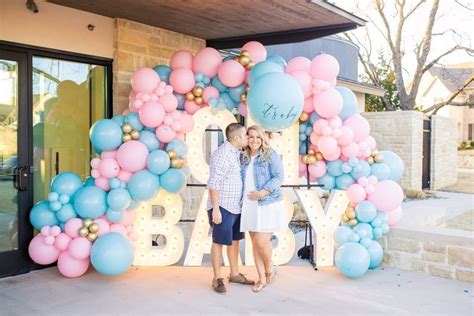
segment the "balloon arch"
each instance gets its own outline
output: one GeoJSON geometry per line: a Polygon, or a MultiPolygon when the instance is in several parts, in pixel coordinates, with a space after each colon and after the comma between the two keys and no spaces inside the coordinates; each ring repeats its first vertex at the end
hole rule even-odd
{"type": "MultiPolygon", "coordinates": [[[[317,55],[313,60],[302,57],[293,58],[287,63],[281,56],[268,55],[264,46],[257,42],[249,42],[242,47],[239,55],[222,58],[218,51],[209,47],[201,49],[195,56],[189,51],[178,51],[171,57],[170,66],[160,65],[154,68],[140,68],[132,75],[129,108],[121,115],[95,122],[90,131],[90,139],[95,150],[100,156],[91,160],[91,176],[84,183],[78,175],[69,172],[61,173],[54,178],[47,199],[36,204],[30,212],[30,223],[41,232],[34,237],[29,246],[30,257],[37,263],[46,265],[56,262],[60,273],[68,278],[84,275],[91,263],[98,272],[108,275],[117,275],[127,271],[134,261],[134,252],[140,233],[134,232],[133,225],[137,226],[136,210],[141,201],[147,201],[165,192],[176,194],[184,188],[191,171],[186,162],[188,147],[184,139],[199,122],[194,122],[193,115],[209,109],[211,114],[230,113],[248,116],[268,131],[279,131],[289,128],[299,121],[299,176],[309,175],[310,181],[322,184],[324,190],[345,190],[350,203],[340,214],[341,225],[335,230],[334,239],[339,246],[335,256],[336,267],[348,277],[357,277],[380,264],[383,257],[383,249],[377,240],[399,221],[401,214],[402,190],[396,182],[403,174],[403,163],[397,155],[389,151],[378,151],[368,123],[357,111],[357,99],[349,89],[335,86],[340,66],[335,58],[326,54],[317,55]]],[[[179,220],[181,212],[173,211],[175,221],[179,220]]],[[[176,234],[175,240],[181,240],[182,236],[176,234]]]]}

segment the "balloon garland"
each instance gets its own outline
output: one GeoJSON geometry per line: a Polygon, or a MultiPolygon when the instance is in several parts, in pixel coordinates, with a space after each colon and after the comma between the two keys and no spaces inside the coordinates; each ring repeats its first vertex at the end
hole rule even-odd
{"type": "Polygon", "coordinates": [[[336,265],[346,276],[357,277],[379,264],[383,256],[383,250],[377,240],[399,221],[401,214],[400,204],[404,194],[396,182],[403,172],[403,163],[397,155],[388,151],[378,152],[367,121],[357,113],[357,102],[353,93],[346,88],[335,87],[339,66],[335,58],[324,53],[311,60],[298,56],[288,62],[276,55],[268,56],[264,46],[256,41],[243,45],[239,55],[222,58],[219,52],[212,48],[203,48],[195,56],[189,51],[178,51],[171,57],[170,66],[159,65],[154,68],[140,68],[132,74],[128,109],[122,114],[95,122],[90,130],[90,139],[93,147],[99,156],[91,160],[91,176],[83,182],[78,175],[68,172],[61,173],[53,179],[47,200],[37,203],[30,212],[30,222],[40,233],[34,237],[29,246],[30,257],[38,264],[50,264],[58,261],[58,272],[67,277],[78,277],[84,274],[91,264],[99,272],[106,275],[118,275],[128,270],[133,261],[133,250],[135,209],[141,201],[149,200],[162,190],[175,194],[183,190],[190,172],[186,164],[187,147],[183,141],[185,134],[193,130],[194,124],[192,115],[201,108],[209,106],[215,112],[225,109],[244,116],[248,114],[265,129],[272,131],[284,129],[300,120],[300,172],[303,177],[309,171],[310,180],[324,184],[326,191],[335,188],[347,190],[351,204],[341,218],[342,224],[336,232],[335,239],[340,246],[336,254],[336,265]]]}

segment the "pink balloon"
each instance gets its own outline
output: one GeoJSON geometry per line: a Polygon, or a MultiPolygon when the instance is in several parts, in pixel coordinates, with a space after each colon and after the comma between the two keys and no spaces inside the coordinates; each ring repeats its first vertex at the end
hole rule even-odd
{"type": "Polygon", "coordinates": [[[210,98],[218,98],[220,94],[218,90],[214,87],[213,86],[209,86],[205,88],[204,88],[202,97],[205,102],[208,103],[210,98]]]}
{"type": "Polygon", "coordinates": [[[319,178],[326,174],[326,163],[323,161],[318,161],[314,164],[310,164],[308,167],[309,174],[313,177],[319,178]]]}
{"type": "Polygon", "coordinates": [[[117,177],[120,171],[120,168],[116,160],[112,158],[105,158],[107,159],[102,159],[100,164],[99,167],[99,171],[102,177],[108,179],[117,177]]]}
{"type": "Polygon", "coordinates": [[[301,70],[297,70],[290,73],[290,75],[297,81],[301,88],[305,99],[312,95],[312,79],[310,75],[306,72],[301,70]]]}
{"type": "Polygon", "coordinates": [[[81,276],[86,273],[89,266],[90,262],[89,258],[84,259],[80,260],[76,259],[69,254],[70,253],[66,251],[62,252],[58,259],[58,270],[62,275],[66,277],[73,278],[81,276]]]}
{"type": "Polygon", "coordinates": [[[341,149],[342,153],[344,156],[349,158],[358,156],[359,151],[359,147],[355,142],[351,142],[350,144],[346,146],[342,146],[341,149]]]}
{"type": "Polygon", "coordinates": [[[204,75],[212,78],[217,74],[217,70],[222,61],[222,58],[219,52],[215,48],[207,47],[202,49],[198,52],[194,58],[193,63],[193,69],[195,73],[200,72],[204,75]]]}
{"type": "Polygon", "coordinates": [[[178,111],[180,110],[176,110],[170,113],[170,114],[174,121],[178,121],[181,120],[182,114],[184,112],[178,111]]]}
{"type": "Polygon", "coordinates": [[[267,56],[267,52],[264,46],[260,43],[256,41],[250,41],[243,45],[242,49],[240,50],[245,50],[249,52],[250,58],[252,62],[257,63],[265,60],[267,56]]]}
{"type": "Polygon", "coordinates": [[[286,67],[285,71],[286,73],[290,73],[297,70],[302,71],[309,73],[311,64],[311,62],[308,58],[300,56],[294,58],[289,61],[286,67]]]}
{"type": "Polygon", "coordinates": [[[178,105],[178,100],[175,95],[171,94],[164,94],[163,96],[159,97],[159,102],[163,107],[165,111],[169,113],[174,111],[177,109],[178,105]]]}
{"type": "Polygon", "coordinates": [[[83,237],[78,237],[74,239],[69,243],[69,247],[68,251],[71,256],[76,259],[80,260],[88,258],[90,255],[91,248],[92,244],[87,238],[83,237]]]}
{"type": "Polygon", "coordinates": [[[118,175],[117,178],[122,181],[128,183],[133,174],[132,172],[124,171],[126,170],[121,170],[118,175]]]}
{"type": "Polygon", "coordinates": [[[60,253],[58,249],[53,245],[47,245],[44,241],[45,236],[39,234],[32,239],[29,245],[28,250],[31,259],[35,262],[39,264],[45,265],[50,264],[54,262],[58,259],[60,253]]]}
{"type": "Polygon", "coordinates": [[[349,199],[352,203],[356,204],[366,199],[366,192],[364,188],[364,187],[359,184],[351,184],[347,189],[347,194],[349,199]]]}
{"type": "Polygon", "coordinates": [[[403,200],[404,195],[402,190],[400,186],[395,182],[391,180],[385,180],[378,182],[375,186],[375,191],[368,196],[368,200],[374,203],[375,207],[379,210],[383,211],[388,212],[395,209],[400,206],[403,200]]]}
{"type": "Polygon", "coordinates": [[[196,104],[194,101],[186,100],[184,104],[184,108],[188,114],[193,114],[199,110],[200,108],[201,110],[201,106],[196,104]]]}
{"type": "Polygon", "coordinates": [[[45,236],[43,242],[47,245],[53,245],[55,240],[54,236],[48,235],[50,236],[45,236]]]}
{"type": "Polygon", "coordinates": [[[392,227],[398,224],[401,218],[402,214],[402,210],[401,206],[400,206],[389,212],[385,212],[388,217],[388,224],[391,228],[392,227]]]}
{"type": "Polygon", "coordinates": [[[96,219],[93,221],[99,225],[99,230],[97,234],[99,236],[101,236],[105,234],[110,232],[110,226],[109,222],[105,219],[101,218],[97,219],[96,219]]]}
{"type": "Polygon", "coordinates": [[[368,122],[365,118],[358,114],[354,114],[344,121],[344,126],[350,127],[352,130],[354,134],[354,141],[358,143],[362,141],[369,135],[370,131],[370,126],[368,122]]]}
{"type": "Polygon", "coordinates": [[[91,176],[95,179],[100,178],[100,173],[98,169],[92,169],[91,172],[91,176]]]}
{"type": "Polygon", "coordinates": [[[131,210],[126,210],[122,219],[119,224],[120,224],[124,226],[128,226],[132,224],[134,224],[133,223],[135,219],[136,215],[135,211],[131,210]]]}
{"type": "Polygon", "coordinates": [[[324,118],[332,118],[336,116],[341,112],[343,105],[343,100],[341,96],[337,90],[331,87],[330,89],[313,96],[313,100],[314,108],[318,115],[324,118]]]}
{"type": "Polygon", "coordinates": [[[365,187],[365,190],[368,195],[369,194],[373,194],[375,191],[375,185],[369,184],[365,187]]]}
{"type": "Polygon", "coordinates": [[[339,146],[337,146],[335,151],[334,152],[325,154],[323,152],[323,157],[327,160],[329,161],[333,161],[339,159],[340,159],[341,155],[341,150],[339,146]]]}
{"type": "Polygon", "coordinates": [[[93,158],[90,163],[91,167],[97,169],[99,168],[101,160],[100,158],[93,158]]]}
{"type": "Polygon", "coordinates": [[[324,80],[328,82],[332,82],[336,79],[339,72],[339,64],[336,59],[332,56],[327,54],[320,54],[314,58],[311,62],[310,71],[311,76],[316,79],[324,80]]]}
{"type": "Polygon", "coordinates": [[[60,251],[67,251],[69,246],[70,241],[71,243],[72,238],[70,237],[65,233],[60,233],[55,239],[54,246],[60,251]]]}
{"type": "Polygon", "coordinates": [[[329,127],[333,128],[338,128],[342,127],[342,121],[340,117],[337,116],[328,120],[329,127]]]}
{"type": "Polygon", "coordinates": [[[321,153],[326,154],[330,154],[337,150],[337,141],[333,138],[329,136],[322,136],[318,139],[317,146],[321,153]]]}
{"type": "Polygon", "coordinates": [[[139,113],[140,120],[144,125],[148,127],[155,128],[162,124],[163,120],[165,116],[165,110],[161,104],[157,102],[151,101],[145,104],[140,108],[139,113]]]}
{"type": "Polygon", "coordinates": [[[342,146],[344,146],[348,145],[353,141],[354,135],[354,134],[351,128],[346,126],[341,126],[340,128],[342,136],[338,139],[338,144],[342,146]]]}
{"type": "Polygon", "coordinates": [[[117,150],[113,150],[111,151],[104,151],[101,153],[101,157],[102,159],[109,158],[115,159],[117,150]]]}
{"type": "Polygon", "coordinates": [[[171,124],[171,128],[176,132],[180,132],[182,129],[182,125],[180,121],[175,121],[171,124]]]}
{"type": "Polygon", "coordinates": [[[135,71],[132,76],[131,80],[131,84],[132,88],[135,92],[150,93],[154,90],[160,81],[158,74],[151,68],[144,67],[135,71]]]}
{"type": "Polygon", "coordinates": [[[65,232],[69,237],[74,238],[78,237],[78,231],[82,226],[82,220],[78,218],[72,218],[67,221],[64,228],[65,232]]]}
{"type": "Polygon", "coordinates": [[[192,116],[186,113],[183,113],[181,117],[182,131],[183,133],[187,133],[193,130],[194,126],[194,120],[192,116]]]}
{"type": "Polygon", "coordinates": [[[315,121],[313,125],[313,131],[318,134],[320,135],[324,132],[323,131],[324,128],[329,126],[329,124],[327,120],[325,119],[319,119],[315,121]]]}
{"type": "Polygon", "coordinates": [[[119,148],[117,152],[117,160],[121,168],[125,170],[125,171],[134,172],[145,169],[148,155],[148,149],[143,143],[139,141],[132,140],[122,144],[119,148]]]}
{"type": "Polygon", "coordinates": [[[302,160],[303,155],[300,155],[299,158],[299,177],[306,177],[307,175],[307,166],[302,160]]]}
{"type": "Polygon", "coordinates": [[[238,109],[241,116],[246,117],[247,115],[247,108],[245,104],[245,103],[240,102],[242,103],[239,103],[238,109]]]}
{"type": "MultiPolygon", "coordinates": [[[[319,135],[315,132],[313,132],[310,136],[310,140],[311,144],[313,144],[317,146],[319,140],[321,136],[319,135]]],[[[319,153],[319,148],[318,151],[319,153]]]]}
{"type": "Polygon", "coordinates": [[[313,102],[313,98],[311,97],[309,97],[305,99],[304,103],[303,112],[308,113],[308,114],[314,111],[313,102]]]}
{"type": "Polygon", "coordinates": [[[50,229],[50,235],[55,237],[59,235],[61,232],[61,228],[58,226],[52,226],[50,229]]]}
{"type": "Polygon", "coordinates": [[[195,85],[194,73],[190,69],[184,68],[177,68],[171,72],[169,79],[170,84],[176,92],[181,94],[185,94],[193,89],[195,85]]]}
{"type": "Polygon", "coordinates": [[[49,226],[43,226],[40,230],[41,235],[43,235],[45,237],[50,235],[50,231],[51,227],[49,226]]]}
{"type": "Polygon", "coordinates": [[[181,132],[177,133],[176,134],[176,139],[179,139],[184,141],[185,139],[185,134],[181,132]]]}
{"type": "MultiPolygon", "coordinates": [[[[163,143],[168,143],[172,141],[176,137],[176,133],[171,127],[164,125],[163,125],[156,129],[156,135],[159,141],[163,143]]],[[[145,165],[146,163],[146,158],[145,160],[145,165]]]]}
{"type": "Polygon", "coordinates": [[[111,225],[110,226],[110,232],[117,232],[123,234],[126,238],[127,236],[127,231],[125,227],[123,225],[119,224],[113,224],[111,225]]]}
{"type": "Polygon", "coordinates": [[[98,177],[100,178],[96,178],[94,182],[95,186],[96,186],[106,191],[109,191],[110,189],[109,180],[103,177],[98,177]]]}
{"type": "Polygon", "coordinates": [[[169,126],[171,126],[174,121],[172,117],[169,115],[167,115],[163,121],[163,124],[169,126]]]}
{"type": "Polygon", "coordinates": [[[360,177],[357,181],[357,183],[365,187],[367,185],[368,185],[369,182],[367,177],[360,177]]]}
{"type": "Polygon", "coordinates": [[[227,60],[220,65],[218,69],[218,76],[221,82],[225,85],[229,87],[236,87],[243,83],[245,78],[246,72],[244,67],[238,62],[234,60],[227,60]]]}
{"type": "Polygon", "coordinates": [[[368,144],[369,148],[373,149],[372,150],[376,148],[376,142],[374,138],[370,135],[368,135],[363,141],[368,144]]]}
{"type": "Polygon", "coordinates": [[[170,60],[170,68],[174,70],[174,69],[183,68],[192,69],[193,60],[193,56],[191,52],[186,50],[181,50],[176,52],[172,55],[172,56],[170,60]]]}

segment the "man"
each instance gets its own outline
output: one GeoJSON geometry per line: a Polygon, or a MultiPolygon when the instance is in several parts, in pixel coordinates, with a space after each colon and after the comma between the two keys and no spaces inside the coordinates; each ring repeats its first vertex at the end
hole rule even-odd
{"type": "Polygon", "coordinates": [[[248,280],[243,274],[239,273],[238,261],[239,255],[239,240],[244,239],[244,234],[240,232],[240,218],[243,187],[241,176],[240,154],[242,147],[247,146],[247,141],[246,129],[241,125],[237,123],[233,123],[227,126],[225,133],[227,140],[211,155],[210,170],[210,175],[207,186],[209,190],[208,212],[210,224],[212,228],[213,243],[211,249],[211,260],[214,274],[214,278],[212,282],[212,288],[218,293],[224,294],[226,290],[221,273],[222,257],[222,249],[223,245],[228,245],[227,254],[230,265],[230,271],[229,282],[238,283],[248,285],[253,285],[254,281],[248,280]]]}

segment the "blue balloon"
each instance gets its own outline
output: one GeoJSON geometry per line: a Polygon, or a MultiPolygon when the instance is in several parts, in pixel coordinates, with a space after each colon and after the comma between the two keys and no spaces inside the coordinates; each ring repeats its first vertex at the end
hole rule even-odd
{"type": "Polygon", "coordinates": [[[119,114],[112,117],[113,122],[114,121],[120,126],[122,126],[124,122],[125,118],[123,115],[119,114]]]}
{"type": "Polygon", "coordinates": [[[188,149],[186,144],[183,140],[179,139],[176,139],[167,144],[166,149],[167,151],[171,150],[175,152],[176,153],[178,157],[183,158],[187,155],[188,149]]]}
{"type": "Polygon", "coordinates": [[[308,137],[309,136],[311,135],[313,131],[313,127],[310,125],[306,128],[305,133],[308,137]]]}
{"type": "Polygon", "coordinates": [[[30,212],[30,221],[35,229],[40,230],[44,226],[52,226],[60,224],[55,213],[49,209],[49,202],[45,201],[41,201],[33,206],[30,212]]]}
{"type": "Polygon", "coordinates": [[[173,193],[177,193],[183,189],[185,187],[186,183],[186,176],[181,170],[172,168],[170,169],[160,176],[160,181],[162,188],[168,192],[173,193]]]}
{"type": "Polygon", "coordinates": [[[233,55],[229,55],[225,57],[224,57],[222,61],[223,62],[229,60],[235,60],[235,57],[237,57],[233,55]]]}
{"type": "Polygon", "coordinates": [[[180,169],[185,175],[186,179],[188,179],[190,175],[191,171],[189,166],[187,165],[186,165],[180,169]]]}
{"type": "Polygon", "coordinates": [[[390,174],[390,169],[387,164],[386,164],[383,162],[379,163],[373,163],[371,166],[371,175],[373,175],[380,181],[388,179],[388,178],[390,174]]]}
{"type": "Polygon", "coordinates": [[[339,117],[343,120],[345,120],[352,115],[357,113],[358,104],[357,99],[354,93],[349,89],[345,87],[339,87],[339,86],[335,88],[339,93],[342,97],[343,101],[343,106],[342,110],[339,115],[339,117]]]}
{"type": "Polygon", "coordinates": [[[306,123],[300,123],[299,128],[299,133],[304,133],[305,131],[307,126],[306,123]]]}
{"type": "Polygon", "coordinates": [[[302,133],[300,133],[299,136],[299,140],[303,142],[306,141],[307,137],[306,134],[302,133]]]}
{"type": "Polygon", "coordinates": [[[314,124],[315,121],[321,118],[316,112],[312,112],[310,115],[309,120],[311,124],[314,124]]]}
{"type": "Polygon", "coordinates": [[[52,201],[54,202],[50,202],[49,205],[50,210],[55,212],[61,209],[62,205],[59,201],[52,201]]]}
{"type": "Polygon", "coordinates": [[[77,217],[77,213],[75,211],[73,205],[68,203],[68,204],[63,205],[62,207],[56,214],[57,219],[61,222],[65,222],[72,218],[76,218],[77,217]]]}
{"type": "Polygon", "coordinates": [[[155,134],[152,132],[145,130],[140,132],[140,136],[139,141],[141,141],[147,148],[149,152],[151,152],[159,148],[160,144],[155,134]]]}
{"type": "Polygon", "coordinates": [[[382,151],[379,153],[384,159],[384,163],[389,167],[390,171],[390,173],[388,177],[389,180],[397,181],[402,177],[404,170],[404,164],[400,157],[398,155],[391,151],[382,151]]]}
{"type": "Polygon", "coordinates": [[[102,189],[98,187],[94,186],[88,186],[80,189],[76,194],[74,198],[73,205],[75,210],[78,215],[82,218],[96,219],[102,216],[106,212],[107,208],[107,193],[102,189]]]}
{"type": "Polygon", "coordinates": [[[107,196],[107,203],[112,210],[117,211],[121,211],[125,210],[129,206],[131,202],[131,198],[130,194],[127,190],[120,188],[116,189],[114,189],[109,192],[107,196]]]}
{"type": "Polygon", "coordinates": [[[51,202],[58,201],[59,197],[59,194],[56,192],[51,192],[49,193],[47,198],[49,202],[51,202]]]}
{"type": "Polygon", "coordinates": [[[382,230],[380,227],[375,227],[373,230],[374,239],[380,239],[382,236],[383,235],[382,230]]]}
{"type": "Polygon", "coordinates": [[[355,166],[353,168],[350,174],[351,174],[352,177],[357,180],[358,179],[361,177],[368,177],[370,174],[371,170],[370,165],[367,161],[363,160],[359,160],[358,164],[355,166]]]}
{"type": "Polygon", "coordinates": [[[370,258],[370,263],[369,268],[372,269],[377,268],[375,267],[379,266],[383,259],[384,253],[383,249],[379,242],[373,240],[367,248],[370,258]]]}
{"type": "Polygon", "coordinates": [[[370,222],[375,218],[377,214],[377,210],[375,206],[372,202],[364,200],[364,201],[359,202],[355,208],[356,214],[357,219],[362,222],[366,222],[366,223],[370,222]]]}
{"type": "Polygon", "coordinates": [[[61,204],[65,204],[69,203],[70,199],[70,196],[66,194],[61,194],[59,197],[59,201],[61,204]]]}
{"type": "Polygon", "coordinates": [[[290,127],[293,123],[297,121],[302,112],[304,103],[304,98],[303,93],[298,83],[294,78],[287,74],[274,72],[268,73],[258,78],[254,84],[250,89],[247,96],[247,103],[249,106],[250,113],[256,122],[269,131],[278,131],[290,127]]]}
{"type": "Polygon", "coordinates": [[[173,93],[178,100],[178,104],[177,109],[180,110],[184,110],[184,104],[186,100],[185,96],[181,94],[174,92],[173,93]]]}
{"type": "Polygon", "coordinates": [[[363,238],[360,240],[360,244],[364,246],[367,249],[369,247],[373,240],[369,238],[365,237],[367,238],[363,238]]]}
{"type": "Polygon", "coordinates": [[[300,155],[304,155],[307,154],[307,146],[305,142],[302,142],[299,147],[299,153],[300,155]]]}
{"type": "Polygon", "coordinates": [[[358,165],[359,161],[356,157],[353,157],[349,158],[348,162],[351,167],[354,167],[358,165]]]}
{"type": "Polygon", "coordinates": [[[137,201],[141,201],[149,199],[153,197],[159,191],[160,187],[160,181],[158,176],[147,170],[142,170],[137,172],[133,175],[128,183],[128,190],[133,200],[137,201]]]}
{"type": "Polygon", "coordinates": [[[221,82],[217,75],[211,79],[211,85],[215,87],[220,93],[227,91],[228,87],[221,82]]]}
{"type": "Polygon", "coordinates": [[[89,136],[92,144],[95,149],[99,151],[108,151],[113,150],[119,147],[122,143],[122,139],[123,133],[121,128],[119,124],[112,120],[106,119],[102,119],[95,122],[92,126],[90,130],[89,136]]]}
{"type": "Polygon", "coordinates": [[[94,178],[90,176],[91,177],[88,177],[84,183],[84,186],[95,186],[95,180],[94,178]]]}
{"type": "Polygon", "coordinates": [[[117,178],[113,178],[109,179],[109,185],[111,189],[116,189],[120,188],[122,182],[117,178]]]}
{"type": "Polygon", "coordinates": [[[125,214],[125,212],[123,211],[108,209],[105,214],[107,219],[111,222],[115,223],[119,223],[123,218],[125,214]]]}
{"type": "Polygon", "coordinates": [[[353,231],[356,232],[361,229],[365,230],[367,233],[367,238],[373,239],[373,230],[371,225],[367,223],[359,223],[353,227],[353,231]]]}
{"type": "Polygon", "coordinates": [[[112,232],[113,233],[108,233],[98,238],[93,244],[91,250],[91,255],[90,257],[93,267],[100,273],[111,276],[118,275],[127,271],[132,264],[134,255],[133,252],[133,247],[130,241],[120,233],[112,232]]]}
{"type": "Polygon", "coordinates": [[[348,277],[352,278],[356,278],[361,276],[366,273],[369,267],[370,263],[370,257],[369,253],[366,248],[359,244],[360,243],[349,242],[338,248],[335,255],[335,262],[336,266],[342,273],[348,277]]]}
{"type": "Polygon", "coordinates": [[[235,108],[238,103],[235,103],[231,97],[230,97],[228,93],[221,93],[220,96],[220,101],[224,102],[225,106],[225,108],[229,110],[230,111],[234,108],[235,108]]]}
{"type": "Polygon", "coordinates": [[[331,176],[336,177],[337,177],[343,174],[341,167],[344,162],[342,160],[338,159],[336,160],[327,162],[327,171],[331,176]]]}
{"type": "Polygon", "coordinates": [[[327,172],[325,175],[320,178],[317,179],[317,183],[323,185],[322,189],[325,190],[330,190],[334,188],[335,186],[335,178],[330,175],[327,172]]]}
{"type": "Polygon", "coordinates": [[[144,127],[139,118],[139,116],[137,112],[130,112],[125,118],[125,122],[129,124],[134,130],[141,131],[144,127]]]}
{"type": "Polygon", "coordinates": [[[242,84],[236,87],[230,88],[229,87],[228,93],[232,100],[236,103],[240,103],[241,101],[241,96],[245,91],[246,85],[244,84],[242,84]]]}
{"type": "Polygon", "coordinates": [[[358,234],[353,232],[349,237],[349,241],[352,242],[359,242],[360,240],[360,238],[358,234]]]}
{"type": "Polygon", "coordinates": [[[350,235],[354,232],[349,227],[341,226],[339,226],[336,230],[334,234],[334,238],[337,244],[342,245],[350,241],[349,240],[350,235]]]}
{"type": "Polygon", "coordinates": [[[367,238],[368,233],[367,232],[367,231],[363,229],[359,229],[359,231],[358,229],[356,233],[359,237],[359,239],[367,238]]]}
{"type": "Polygon", "coordinates": [[[268,55],[266,59],[267,61],[271,61],[277,64],[281,67],[282,70],[284,70],[287,64],[286,60],[282,57],[278,55],[276,55],[270,54],[272,55],[268,55]]]}
{"type": "Polygon", "coordinates": [[[167,85],[169,82],[169,76],[171,72],[172,71],[170,67],[166,65],[159,65],[153,68],[160,78],[160,80],[165,82],[167,85]]]}
{"type": "Polygon", "coordinates": [[[160,150],[155,150],[148,155],[147,162],[147,167],[151,172],[155,174],[160,175],[167,171],[170,167],[170,158],[166,151],[160,150]]]}
{"type": "Polygon", "coordinates": [[[380,227],[382,231],[382,234],[386,234],[388,233],[390,229],[388,224],[382,224],[380,227]]]}
{"type": "Polygon", "coordinates": [[[139,202],[136,201],[132,199],[130,206],[127,208],[130,210],[137,208],[139,206],[139,202]]]}
{"type": "Polygon", "coordinates": [[[256,80],[266,74],[276,72],[276,73],[280,73],[284,72],[280,65],[274,62],[270,61],[263,61],[258,63],[251,69],[248,80],[249,85],[251,86],[255,84],[256,80]]]}
{"type": "Polygon", "coordinates": [[[52,181],[51,187],[51,191],[62,195],[63,194],[67,195],[71,197],[83,186],[82,181],[79,176],[72,172],[62,172],[54,177],[52,181]]]}
{"type": "Polygon", "coordinates": [[[346,162],[345,162],[341,165],[341,169],[343,173],[350,173],[352,171],[352,167],[346,162]]]}
{"type": "Polygon", "coordinates": [[[348,174],[344,174],[339,176],[336,178],[336,187],[339,189],[345,190],[346,189],[351,185],[355,183],[355,180],[348,174]]]}
{"type": "Polygon", "coordinates": [[[370,223],[372,227],[380,227],[382,224],[382,220],[376,216],[370,223]]]}

